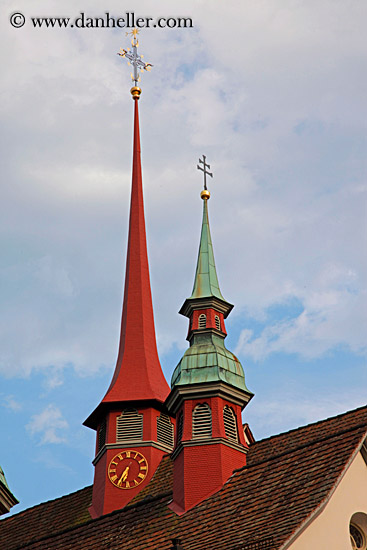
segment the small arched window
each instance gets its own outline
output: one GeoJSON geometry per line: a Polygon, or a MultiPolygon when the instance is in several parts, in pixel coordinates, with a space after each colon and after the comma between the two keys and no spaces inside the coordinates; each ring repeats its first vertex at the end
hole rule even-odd
{"type": "Polygon", "coordinates": [[[212,434],[212,419],[211,410],[208,404],[206,403],[197,405],[193,411],[192,422],[192,438],[195,439],[211,438],[212,434]]]}
{"type": "Polygon", "coordinates": [[[204,314],[200,314],[198,319],[198,323],[199,329],[201,329],[206,328],[206,315],[204,314]]]}
{"type": "Polygon", "coordinates": [[[220,330],[221,330],[221,328],[220,317],[217,315],[215,315],[215,324],[217,329],[220,330]]]}
{"type": "Polygon", "coordinates": [[[143,438],[143,415],[138,413],[137,409],[125,409],[122,413],[117,419],[116,426],[116,441],[141,441],[143,438]]]}
{"type": "Polygon", "coordinates": [[[228,438],[233,441],[238,442],[238,438],[236,418],[235,414],[232,408],[226,405],[223,410],[223,414],[225,433],[228,438]]]}
{"type": "Polygon", "coordinates": [[[173,448],[174,440],[174,427],[169,416],[163,413],[157,418],[157,441],[165,445],[171,449],[173,448]]]}

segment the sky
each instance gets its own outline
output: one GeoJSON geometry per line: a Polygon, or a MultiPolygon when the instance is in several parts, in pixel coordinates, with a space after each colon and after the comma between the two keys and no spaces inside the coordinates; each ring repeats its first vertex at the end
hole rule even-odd
{"type": "Polygon", "coordinates": [[[103,17],[106,12],[117,18],[132,12],[141,17],[191,17],[192,28],[142,28],[139,51],[154,68],[142,76],[142,96],[139,103],[148,251],[159,355],[167,381],[186,348],[187,320],[177,312],[192,290],[200,234],[202,177],[195,167],[204,153],[215,176],[210,181],[209,217],[219,282],[223,296],[236,306],[227,320],[227,348],[237,354],[245,370],[247,387],[256,394],[242,415],[259,439],[356,408],[367,402],[366,333],[366,50],[365,31],[366,3],[362,0],[274,0],[155,2],[137,0],[128,7],[114,0],[98,1],[45,0],[3,0],[1,7],[1,69],[0,336],[0,462],[12,491],[20,502],[12,513],[92,484],[95,432],[81,425],[102,398],[110,382],[117,357],[125,266],[131,174],[133,105],[130,94],[130,67],[116,53],[130,44],[124,28],[33,28],[31,17],[103,17]],[[13,28],[9,18],[15,11],[25,15],[25,26],[13,28]]]}

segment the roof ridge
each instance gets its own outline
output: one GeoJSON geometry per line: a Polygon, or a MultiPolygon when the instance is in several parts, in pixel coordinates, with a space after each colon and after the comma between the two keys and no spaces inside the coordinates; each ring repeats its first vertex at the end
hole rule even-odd
{"type": "Polygon", "coordinates": [[[89,488],[89,489],[92,488],[92,485],[89,485],[77,490],[55,498],[41,502],[30,507],[20,511],[0,520],[0,524],[9,520],[13,519],[14,517],[18,517],[22,514],[28,513],[29,512],[41,506],[63,499],[79,492],[81,492],[89,488]]]}
{"type": "Polygon", "coordinates": [[[367,404],[353,409],[327,418],[299,426],[299,427],[291,429],[281,433],[269,436],[259,440],[257,440],[252,444],[254,445],[273,439],[278,438],[285,435],[293,433],[305,428],[322,424],[331,420],[343,417],[361,410],[366,409],[367,413],[367,404]]]}
{"type": "Polygon", "coordinates": [[[361,428],[365,428],[364,436],[367,434],[367,427],[366,423],[359,423],[351,427],[322,437],[314,439],[310,442],[300,444],[285,451],[278,453],[273,454],[265,459],[256,461],[234,470],[233,472],[238,472],[249,469],[254,467],[296,452],[304,448],[312,446],[317,443],[321,443],[347,433],[354,431],[361,428]]]}

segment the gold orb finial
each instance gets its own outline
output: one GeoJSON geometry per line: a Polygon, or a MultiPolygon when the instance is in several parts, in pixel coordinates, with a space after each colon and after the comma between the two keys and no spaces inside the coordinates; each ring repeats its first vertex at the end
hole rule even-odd
{"type": "Polygon", "coordinates": [[[133,87],[132,87],[130,91],[133,99],[135,99],[139,100],[140,96],[142,91],[140,87],[135,86],[133,87]]]}
{"type": "Polygon", "coordinates": [[[201,190],[200,196],[202,200],[208,200],[210,197],[210,193],[207,189],[202,191],[201,190]]]}

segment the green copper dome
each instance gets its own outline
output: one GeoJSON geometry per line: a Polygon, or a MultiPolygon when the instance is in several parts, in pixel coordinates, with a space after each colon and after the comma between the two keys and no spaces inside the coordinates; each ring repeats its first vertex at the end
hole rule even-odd
{"type": "Polygon", "coordinates": [[[230,385],[250,393],[246,386],[244,372],[241,364],[235,355],[227,349],[224,344],[224,338],[218,335],[211,333],[195,334],[190,348],[185,353],[172,374],[171,386],[188,385],[209,382],[225,382],[230,385]]]}

